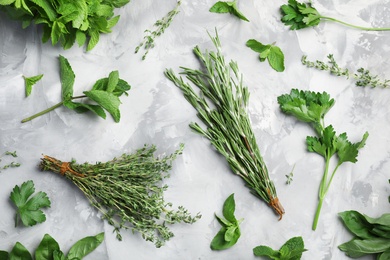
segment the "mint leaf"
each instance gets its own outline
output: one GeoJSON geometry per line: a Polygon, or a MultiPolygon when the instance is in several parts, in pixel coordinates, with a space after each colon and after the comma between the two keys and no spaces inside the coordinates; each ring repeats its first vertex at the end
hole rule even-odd
{"type": "Polygon", "coordinates": [[[25,92],[27,98],[31,93],[32,91],[32,87],[43,77],[43,74],[40,74],[40,75],[29,77],[27,77],[23,76],[25,83],[25,92]]]}
{"type": "Polygon", "coordinates": [[[62,89],[62,99],[63,101],[68,100],[70,100],[73,95],[73,87],[75,79],[75,75],[73,71],[71,66],[66,58],[60,55],[59,57],[60,65],[60,77],[62,89]]]}
{"type": "Polygon", "coordinates": [[[105,91],[97,90],[92,90],[90,91],[84,91],[83,93],[89,98],[97,103],[110,113],[114,119],[115,123],[120,121],[120,113],[119,106],[121,103],[118,97],[111,93],[105,91]]]}
{"type": "Polygon", "coordinates": [[[37,192],[34,196],[30,197],[35,191],[34,185],[33,181],[29,180],[29,181],[23,183],[20,187],[16,185],[10,195],[10,199],[15,205],[17,209],[15,220],[15,226],[17,226],[19,218],[25,226],[32,226],[38,223],[43,223],[46,219],[46,217],[40,208],[50,207],[50,201],[45,192],[37,192]]]}
{"type": "Polygon", "coordinates": [[[119,72],[117,71],[113,71],[109,74],[107,87],[106,91],[109,92],[113,92],[118,84],[119,80],[119,72]]]}
{"type": "Polygon", "coordinates": [[[276,46],[272,45],[270,48],[270,51],[267,57],[269,63],[272,68],[278,72],[280,72],[284,71],[285,68],[284,63],[284,55],[280,48],[276,46]]]}
{"type": "Polygon", "coordinates": [[[270,247],[261,245],[254,248],[253,251],[254,255],[259,256],[266,256],[272,259],[281,260],[287,259],[290,260],[297,260],[301,259],[302,253],[306,251],[307,251],[304,247],[304,243],[302,237],[294,237],[290,239],[278,250],[275,250],[270,247]]]}
{"type": "Polygon", "coordinates": [[[229,13],[236,16],[237,17],[242,20],[249,22],[249,21],[239,10],[237,6],[237,0],[230,2],[228,2],[220,1],[214,4],[209,10],[210,12],[217,13],[229,13]]]}
{"type": "Polygon", "coordinates": [[[279,251],[274,250],[271,248],[267,246],[258,246],[254,248],[253,247],[253,252],[255,256],[266,256],[272,259],[280,259],[280,255],[279,251]]]}

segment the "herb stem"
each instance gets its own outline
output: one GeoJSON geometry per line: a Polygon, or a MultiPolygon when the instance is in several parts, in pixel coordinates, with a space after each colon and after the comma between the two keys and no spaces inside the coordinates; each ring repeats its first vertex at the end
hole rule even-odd
{"type": "MultiPolygon", "coordinates": [[[[62,101],[40,112],[33,115],[22,120],[21,123],[24,123],[32,120],[36,118],[52,111],[57,108],[62,106],[65,103],[62,101]]],[[[83,95],[82,96],[78,96],[72,97],[72,100],[75,99],[85,98],[87,96],[83,95]]]]}
{"type": "Polygon", "coordinates": [[[389,31],[390,29],[390,28],[380,28],[364,27],[351,24],[344,22],[334,18],[325,16],[321,16],[320,18],[326,20],[328,20],[336,22],[353,28],[369,31],[389,31]]]}
{"type": "MultiPolygon", "coordinates": [[[[320,214],[323,202],[323,200],[326,194],[328,188],[327,181],[328,174],[330,161],[330,157],[327,156],[326,159],[325,168],[322,180],[321,181],[320,187],[319,190],[319,200],[313,223],[312,230],[316,230],[320,214]]],[[[336,171],[333,171],[332,177],[333,179],[334,172],[336,171]]]]}

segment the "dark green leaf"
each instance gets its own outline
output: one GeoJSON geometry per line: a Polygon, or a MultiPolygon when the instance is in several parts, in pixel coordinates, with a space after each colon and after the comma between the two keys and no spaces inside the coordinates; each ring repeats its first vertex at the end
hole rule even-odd
{"type": "Polygon", "coordinates": [[[280,250],[279,251],[281,255],[281,259],[289,259],[293,260],[300,259],[302,255],[303,252],[307,250],[305,249],[304,248],[304,243],[302,237],[294,237],[290,239],[280,248],[280,250]]]}
{"type": "Polygon", "coordinates": [[[389,249],[384,252],[378,255],[377,260],[389,260],[390,258],[390,249],[389,249]]]}
{"type": "Polygon", "coordinates": [[[57,250],[53,252],[53,260],[68,260],[70,259],[66,259],[64,253],[62,251],[58,250],[57,250]]]}
{"type": "Polygon", "coordinates": [[[109,75],[107,87],[106,91],[109,92],[113,92],[116,88],[117,85],[119,81],[119,72],[117,71],[112,71],[109,75]]]}
{"type": "Polygon", "coordinates": [[[362,239],[371,238],[372,234],[369,232],[370,224],[368,223],[363,215],[356,211],[346,211],[338,214],[341,218],[343,222],[343,223],[347,228],[350,231],[355,235],[362,239]]]}
{"type": "Polygon", "coordinates": [[[213,239],[210,246],[212,250],[222,250],[227,249],[231,247],[236,244],[240,236],[240,231],[238,227],[236,228],[234,233],[231,237],[231,239],[230,241],[226,241],[225,239],[225,235],[227,230],[225,227],[222,227],[221,229],[213,239]]]}
{"type": "Polygon", "coordinates": [[[309,27],[318,25],[320,22],[321,16],[315,8],[309,3],[300,3],[295,0],[289,0],[287,5],[282,5],[280,9],[282,16],[281,20],[285,25],[290,26],[290,30],[296,30],[309,27]]]}
{"type": "Polygon", "coordinates": [[[0,250],[0,259],[3,260],[8,260],[9,259],[9,255],[7,251],[0,250]]]}
{"type": "Polygon", "coordinates": [[[365,142],[368,137],[368,132],[366,132],[363,136],[362,140],[360,142],[353,144],[349,141],[347,140],[347,136],[345,133],[339,136],[336,143],[337,148],[338,152],[337,153],[339,160],[339,164],[343,163],[344,162],[350,162],[354,163],[358,161],[357,160],[358,150],[364,146],[365,142]]]}
{"type": "Polygon", "coordinates": [[[390,239],[376,238],[371,238],[366,240],[354,239],[338,246],[339,249],[345,252],[347,256],[355,258],[370,254],[376,254],[384,252],[390,249],[390,239]]]}
{"type": "Polygon", "coordinates": [[[234,215],[235,209],[235,205],[234,194],[233,192],[225,201],[223,207],[223,215],[229,222],[236,223],[237,221],[234,215]]]}
{"type": "Polygon", "coordinates": [[[43,74],[40,74],[40,75],[29,77],[27,77],[23,76],[25,83],[25,92],[27,98],[30,94],[31,94],[33,85],[35,85],[43,76],[43,74]]]}
{"type": "Polygon", "coordinates": [[[44,260],[52,260],[53,258],[54,251],[58,251],[61,249],[60,248],[56,240],[53,239],[49,234],[45,234],[43,238],[40,243],[35,252],[35,259],[44,260]]]}
{"type": "Polygon", "coordinates": [[[384,213],[383,215],[377,218],[372,218],[365,215],[364,216],[367,221],[371,224],[376,224],[388,227],[389,231],[390,229],[390,213],[384,213]]]}
{"type": "Polygon", "coordinates": [[[97,90],[92,90],[90,91],[84,91],[84,94],[92,100],[96,102],[111,114],[114,119],[115,123],[120,121],[120,113],[119,106],[121,102],[120,102],[119,98],[112,93],[109,93],[105,91],[97,90]]]}
{"type": "Polygon", "coordinates": [[[258,246],[254,248],[253,247],[253,252],[255,256],[266,256],[272,259],[280,259],[280,255],[279,251],[276,251],[271,248],[270,247],[261,245],[262,246],[258,246]]]}
{"type": "Polygon", "coordinates": [[[73,87],[75,79],[75,75],[71,67],[71,66],[66,58],[60,55],[59,57],[60,65],[60,77],[62,89],[62,99],[63,101],[70,100],[73,95],[73,87]]]}
{"type": "Polygon", "coordinates": [[[104,233],[102,232],[95,236],[92,236],[86,237],[78,241],[71,247],[67,256],[68,259],[74,259],[72,258],[81,259],[87,255],[94,250],[101,244],[104,239],[104,233]]]}
{"type": "Polygon", "coordinates": [[[20,243],[18,242],[16,242],[15,246],[14,246],[9,255],[9,259],[12,260],[32,260],[32,257],[28,250],[20,243]]]}

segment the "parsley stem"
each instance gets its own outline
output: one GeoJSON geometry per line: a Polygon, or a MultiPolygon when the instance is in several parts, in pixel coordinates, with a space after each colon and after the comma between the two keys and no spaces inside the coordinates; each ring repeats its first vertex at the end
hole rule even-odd
{"type": "MultiPolygon", "coordinates": [[[[319,200],[316,211],[313,223],[312,230],[316,230],[320,214],[323,202],[323,200],[325,196],[329,186],[327,184],[327,179],[329,168],[330,161],[330,157],[328,156],[326,156],[326,160],[324,173],[322,178],[319,190],[319,200]]],[[[332,180],[335,171],[334,171],[331,178],[332,180]]]]}
{"type": "MultiPolygon", "coordinates": [[[[24,123],[32,120],[47,113],[48,113],[61,106],[64,104],[64,101],[62,101],[40,112],[33,115],[22,120],[21,123],[24,123]]],[[[84,96],[76,96],[71,98],[72,100],[75,99],[85,98],[86,96],[82,95],[84,96]]]]}
{"type": "Polygon", "coordinates": [[[358,26],[341,21],[334,18],[323,16],[322,16],[319,18],[326,20],[328,20],[336,22],[353,28],[369,31],[386,31],[390,30],[390,28],[380,28],[364,27],[358,26]]]}

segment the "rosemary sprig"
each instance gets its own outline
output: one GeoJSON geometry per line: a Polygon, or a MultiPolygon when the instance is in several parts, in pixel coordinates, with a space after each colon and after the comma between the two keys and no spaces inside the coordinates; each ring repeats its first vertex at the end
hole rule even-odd
{"type": "Polygon", "coordinates": [[[153,26],[156,27],[154,31],[149,30],[145,30],[146,35],[144,37],[142,42],[136,47],[135,52],[135,53],[139,53],[138,52],[142,46],[144,46],[145,52],[143,56],[142,55],[142,60],[145,60],[146,56],[148,53],[150,49],[154,48],[155,44],[154,42],[156,37],[157,37],[163,34],[165,30],[169,27],[173,19],[179,12],[179,7],[181,4],[181,0],[179,0],[176,5],[174,9],[168,12],[164,17],[159,20],[156,21],[153,26]]]}
{"type": "Polygon", "coordinates": [[[279,202],[273,182],[269,178],[268,171],[257,144],[246,109],[248,104],[249,94],[248,88],[244,86],[242,76],[239,72],[237,63],[233,61],[227,64],[221,52],[221,47],[218,34],[214,37],[210,36],[217,50],[216,52],[210,51],[203,54],[197,45],[194,49],[194,53],[204,66],[204,70],[195,70],[182,67],[183,71],[182,74],[191,82],[200,89],[200,95],[196,94],[193,88],[180,77],[177,77],[171,69],[166,69],[165,74],[175,85],[181,89],[185,97],[189,102],[198,112],[198,116],[206,126],[206,130],[196,123],[191,123],[190,126],[194,131],[209,139],[211,143],[226,159],[234,173],[242,178],[252,193],[269,204],[281,218],[284,213],[284,209],[279,202]]]}
{"type": "Polygon", "coordinates": [[[390,86],[390,80],[387,79],[383,80],[379,79],[379,76],[371,74],[369,70],[363,68],[359,68],[356,73],[352,73],[346,68],[340,68],[334,58],[332,54],[327,55],[328,60],[328,64],[322,61],[317,60],[314,62],[308,61],[306,55],[302,56],[301,63],[309,68],[315,68],[319,70],[328,71],[333,75],[346,77],[347,79],[352,78],[356,80],[355,86],[364,87],[370,86],[373,88],[377,87],[386,88],[390,86]]]}
{"type": "Polygon", "coordinates": [[[146,146],[132,154],[124,154],[120,157],[104,163],[99,162],[95,164],[78,164],[73,160],[69,162],[63,162],[49,156],[44,156],[40,165],[42,169],[61,174],[70,180],[83,192],[93,206],[102,213],[102,218],[114,227],[114,231],[118,240],[122,240],[120,230],[127,229],[139,232],[145,240],[153,242],[157,248],[161,246],[174,235],[165,224],[184,223],[193,223],[201,217],[200,213],[193,217],[184,207],[179,206],[177,210],[172,209],[172,204],[164,201],[163,193],[168,187],[162,184],[163,179],[169,177],[168,171],[172,168],[171,163],[182,151],[184,146],[182,144],[179,149],[172,154],[161,158],[154,157],[156,146],[146,146]]]}

